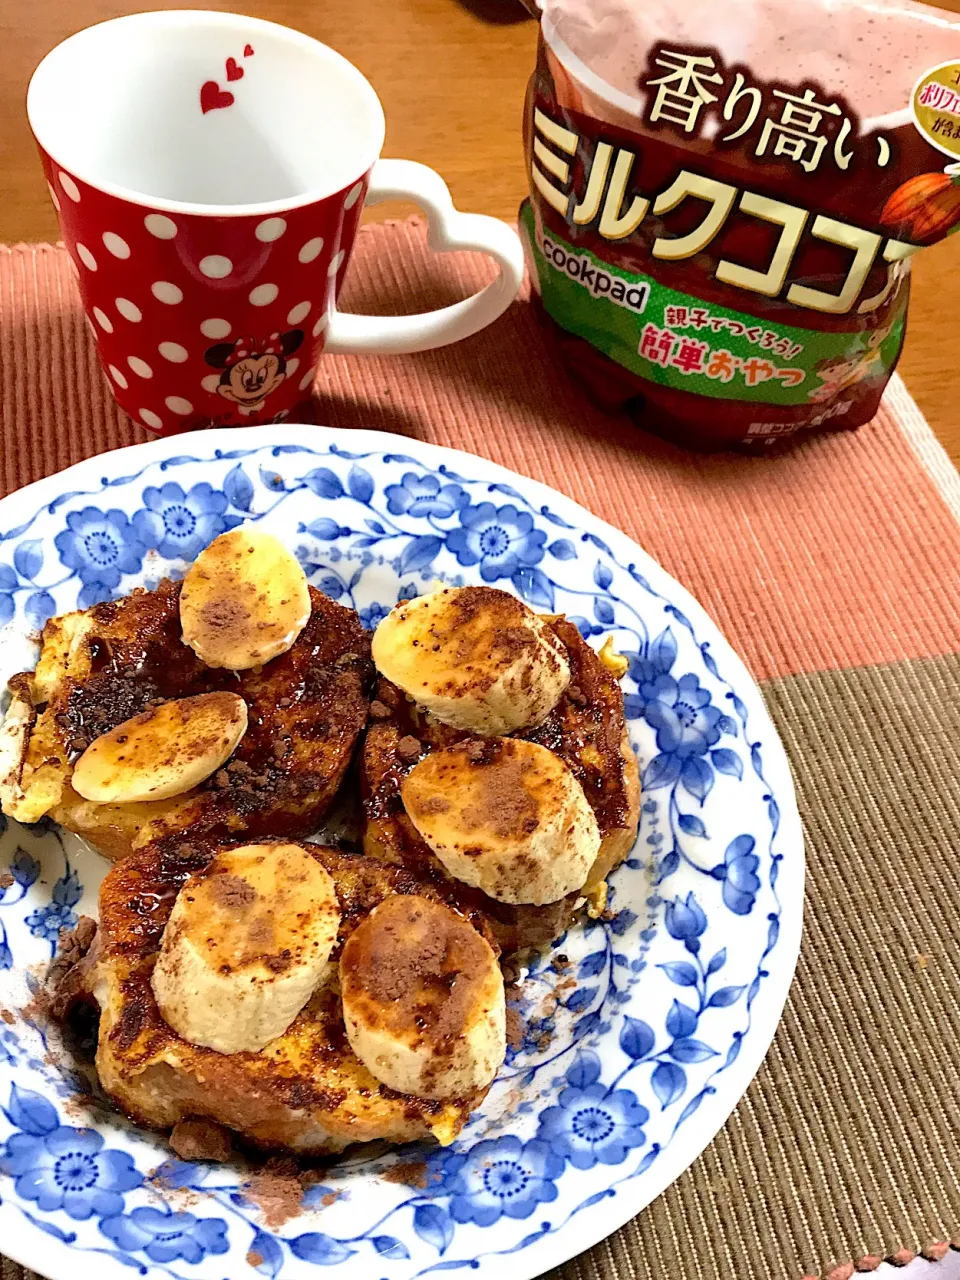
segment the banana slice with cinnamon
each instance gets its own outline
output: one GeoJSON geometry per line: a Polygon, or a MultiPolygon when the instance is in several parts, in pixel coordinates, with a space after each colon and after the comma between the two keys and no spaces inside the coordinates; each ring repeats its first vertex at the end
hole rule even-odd
{"type": "Polygon", "coordinates": [[[77,761],[71,781],[74,790],[86,800],[107,804],[122,804],[165,799],[187,793],[217,771],[229,758],[247,730],[248,714],[246,703],[236,693],[214,692],[165,702],[126,721],[94,740],[77,761]]]}
{"type": "Polygon", "coordinates": [[[409,818],[450,875],[504,903],[541,905],[555,902],[583,886],[600,848],[601,839],[596,817],[578,780],[562,760],[547,748],[522,739],[500,738],[463,743],[430,753],[413,768],[402,783],[401,796],[409,818]]]}
{"type": "Polygon", "coordinates": [[[491,587],[443,588],[397,605],[379,625],[372,640],[372,655],[378,671],[444,724],[486,736],[507,733],[539,724],[553,709],[571,679],[565,647],[543,619],[510,593],[491,587]]]}
{"type": "Polygon", "coordinates": [[[218,536],[197,558],[185,576],[180,594],[180,617],[184,640],[208,666],[239,671],[261,666],[291,649],[310,616],[311,604],[306,576],[295,556],[274,537],[252,525],[243,525],[218,536]]]}
{"type": "Polygon", "coordinates": [[[183,883],[166,926],[159,956],[150,981],[162,1016],[184,1040],[227,1054],[258,1051],[286,1030],[327,974],[327,963],[338,934],[341,913],[333,879],[313,855],[297,844],[261,843],[219,852],[204,870],[183,883]]]}
{"type": "Polygon", "coordinates": [[[492,948],[470,923],[447,906],[416,895],[397,894],[381,902],[347,939],[339,962],[344,1021],[350,1046],[374,1077],[394,1090],[430,1099],[456,1098],[490,1085],[506,1054],[504,981],[492,948]]]}

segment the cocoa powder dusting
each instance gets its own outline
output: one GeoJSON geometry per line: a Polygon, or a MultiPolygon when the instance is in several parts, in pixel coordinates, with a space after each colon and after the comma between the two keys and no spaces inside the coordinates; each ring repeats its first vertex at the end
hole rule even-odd
{"type": "Polygon", "coordinates": [[[14,1025],[16,1020],[14,1014],[9,1010],[4,1008],[0,1010],[0,1018],[8,1025],[14,1025]]]}
{"type": "Polygon", "coordinates": [[[464,806],[462,814],[465,830],[491,828],[500,839],[507,839],[513,836],[530,834],[539,824],[538,805],[526,788],[526,777],[531,768],[531,760],[520,757],[506,743],[496,758],[488,762],[479,762],[475,775],[476,781],[473,786],[474,803],[464,806]]]}
{"type": "Polygon", "coordinates": [[[178,1122],[174,1127],[169,1138],[169,1146],[184,1161],[205,1161],[219,1163],[228,1161],[232,1153],[232,1144],[230,1134],[220,1125],[213,1121],[205,1119],[185,1119],[178,1122]]]}
{"type": "Polygon", "coordinates": [[[210,877],[208,881],[211,894],[215,903],[227,909],[238,910],[249,906],[257,897],[256,892],[250,884],[239,876],[231,874],[223,874],[210,877]]]}
{"type": "Polygon", "coordinates": [[[280,1158],[267,1161],[262,1172],[253,1175],[245,1186],[246,1195],[258,1206],[265,1225],[273,1231],[301,1212],[303,1189],[299,1180],[296,1161],[280,1158]]]}
{"type": "Polygon", "coordinates": [[[220,598],[206,604],[201,611],[201,616],[205,625],[223,637],[242,636],[246,619],[246,612],[242,606],[235,601],[228,598],[220,598]]]}

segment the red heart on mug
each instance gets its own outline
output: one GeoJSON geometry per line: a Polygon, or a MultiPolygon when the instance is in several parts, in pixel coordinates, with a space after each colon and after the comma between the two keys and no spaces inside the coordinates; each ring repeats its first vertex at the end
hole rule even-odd
{"type": "Polygon", "coordinates": [[[254,56],[254,49],[250,44],[246,44],[243,52],[243,56],[245,57],[254,56]]]}
{"type": "Polygon", "coordinates": [[[229,57],[226,61],[226,75],[228,81],[233,81],[241,79],[244,74],[244,70],[240,68],[233,57],[229,57]]]}
{"type": "Polygon", "coordinates": [[[234,103],[234,96],[231,92],[222,90],[216,81],[210,80],[203,84],[200,91],[200,104],[204,114],[211,110],[219,109],[228,107],[234,103]]]}

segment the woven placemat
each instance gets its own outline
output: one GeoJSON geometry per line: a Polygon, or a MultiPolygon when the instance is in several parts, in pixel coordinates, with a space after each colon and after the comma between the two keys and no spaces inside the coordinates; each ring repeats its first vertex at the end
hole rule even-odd
{"type": "MultiPolygon", "coordinates": [[[[811,1275],[840,1280],[887,1257],[940,1256],[960,1233],[960,1020],[957,1016],[960,871],[960,480],[901,385],[895,379],[878,419],[855,434],[821,437],[778,459],[690,456],[590,407],[572,386],[523,300],[483,335],[439,352],[403,357],[325,357],[319,373],[317,419],[335,425],[379,428],[473,451],[558,488],[635,538],[704,603],[758,676],[791,757],[809,842],[805,940],[796,979],[776,1041],[748,1093],[716,1140],[668,1191],[616,1235],[552,1273],[552,1280],[630,1280],[643,1275],[678,1280],[795,1280],[811,1275]]],[[[144,434],[114,408],[103,385],[62,249],[30,246],[0,251],[0,491],[6,492],[96,452],[141,440],[144,434]]],[[[385,311],[439,304],[473,291],[489,272],[484,261],[461,255],[430,258],[419,222],[363,229],[344,306],[385,311]]],[[[2,1280],[22,1280],[22,1270],[6,1260],[2,1280]]]]}

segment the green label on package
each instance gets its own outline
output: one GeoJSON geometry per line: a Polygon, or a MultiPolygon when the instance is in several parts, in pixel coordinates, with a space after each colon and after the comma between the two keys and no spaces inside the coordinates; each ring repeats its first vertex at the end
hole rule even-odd
{"type": "Polygon", "coordinates": [[[562,328],[582,338],[634,374],[659,384],[705,396],[782,405],[816,404],[830,401],[864,379],[886,378],[901,346],[905,307],[898,308],[883,325],[861,333],[832,333],[767,322],[667,287],[650,276],[625,271],[535,225],[533,209],[525,203],[520,223],[533,253],[544,309],[562,328]]]}

